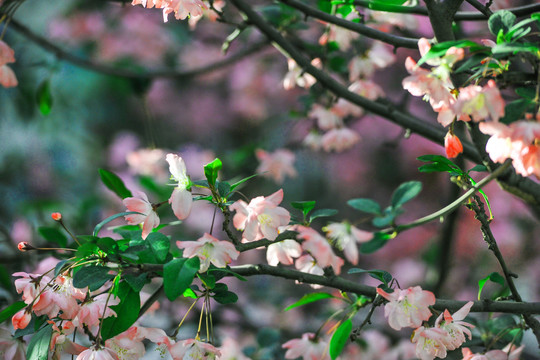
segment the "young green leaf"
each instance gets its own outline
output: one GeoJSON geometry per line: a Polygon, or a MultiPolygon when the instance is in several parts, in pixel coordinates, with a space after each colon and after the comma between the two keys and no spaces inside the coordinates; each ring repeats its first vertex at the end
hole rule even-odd
{"type": "Polygon", "coordinates": [[[146,240],[152,252],[156,258],[159,263],[163,263],[165,262],[170,249],[170,241],[168,237],[158,232],[152,232],[147,236],[146,240]]]}
{"type": "Polygon", "coordinates": [[[207,180],[210,186],[214,186],[216,182],[218,175],[219,170],[222,168],[222,163],[220,159],[216,158],[211,162],[205,165],[204,168],[204,173],[207,180]]]}
{"type": "Polygon", "coordinates": [[[132,193],[126,187],[122,180],[115,174],[111,172],[104,169],[99,169],[100,177],[103,183],[108,189],[112,191],[122,199],[129,197],[132,197],[132,193]]]}
{"type": "Polygon", "coordinates": [[[108,281],[116,276],[108,273],[111,269],[105,266],[86,266],[78,270],[73,277],[73,286],[76,288],[84,288],[88,286],[90,290],[96,290],[108,281]]]}
{"type": "Polygon", "coordinates": [[[484,278],[478,281],[479,290],[478,293],[478,300],[481,300],[481,294],[483,289],[485,285],[488,280],[498,284],[504,287],[505,283],[505,280],[503,276],[496,272],[492,272],[491,274],[484,278]]]}
{"type": "Polygon", "coordinates": [[[297,201],[295,202],[291,202],[291,206],[299,210],[301,210],[305,217],[306,215],[313,209],[316,203],[315,201],[297,201]]]}
{"type": "Polygon", "coordinates": [[[350,334],[352,330],[352,321],[349,319],[347,319],[337,328],[332,337],[330,341],[330,346],[329,350],[331,359],[334,360],[340,355],[344,348],[348,340],[350,334]]]}
{"type": "Polygon", "coordinates": [[[373,239],[367,242],[362,244],[360,250],[363,253],[367,254],[372,253],[383,247],[392,237],[393,236],[383,233],[377,232],[376,234],[375,232],[373,239]]]}
{"type": "Polygon", "coordinates": [[[407,202],[411,200],[419,194],[422,189],[422,183],[418,181],[410,181],[402,184],[395,190],[392,196],[392,200],[391,201],[392,207],[397,208],[401,206],[407,202]]]}
{"type": "Polygon", "coordinates": [[[333,209],[316,209],[311,215],[309,221],[310,223],[317,218],[324,217],[330,217],[335,215],[339,212],[337,210],[333,209]]]}
{"type": "Polygon", "coordinates": [[[259,175],[260,174],[256,174],[252,175],[242,179],[231,185],[230,191],[232,192],[233,191],[239,186],[241,185],[250,179],[259,175]]]}
{"type": "Polygon", "coordinates": [[[352,199],[348,201],[347,200],[347,204],[357,210],[376,215],[382,215],[381,208],[379,204],[375,201],[370,199],[360,198],[356,198],[358,199],[352,199]]]}
{"type": "Polygon", "coordinates": [[[384,284],[387,285],[391,282],[393,278],[391,274],[384,270],[376,270],[378,269],[370,270],[365,270],[357,268],[351,268],[348,272],[349,274],[360,273],[367,273],[372,277],[380,281],[384,284]]]}
{"type": "Polygon", "coordinates": [[[334,296],[328,293],[320,292],[318,293],[313,293],[304,295],[301,299],[285,308],[284,311],[288,311],[294,308],[310,303],[324,299],[332,298],[336,298],[334,296]]]}
{"type": "Polygon", "coordinates": [[[515,23],[516,17],[512,12],[505,10],[501,10],[494,13],[489,17],[488,22],[488,27],[490,31],[493,35],[497,36],[502,29],[503,34],[508,32],[508,31],[513,25],[515,23]]]}
{"type": "Polygon", "coordinates": [[[36,101],[40,111],[42,115],[47,116],[50,112],[52,108],[53,100],[50,89],[50,81],[47,79],[41,83],[37,89],[36,94],[36,101]]]}

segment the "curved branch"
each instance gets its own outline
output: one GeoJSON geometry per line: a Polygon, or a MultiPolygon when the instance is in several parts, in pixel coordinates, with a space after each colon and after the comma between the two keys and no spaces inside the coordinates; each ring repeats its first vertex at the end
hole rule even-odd
{"type": "Polygon", "coordinates": [[[82,68],[107,75],[132,79],[145,79],[164,78],[182,80],[202,75],[222,68],[233,64],[244,58],[260,51],[269,44],[265,41],[259,42],[236,53],[225,59],[191,70],[182,71],[172,70],[161,70],[142,72],[131,71],[110,66],[79,57],[68,52],[62,49],[42,36],[33,32],[27,27],[13,18],[10,23],[10,28],[16,31],[45,50],[54,54],[57,58],[68,62],[82,68]]]}
{"type": "MultiPolygon", "coordinates": [[[[419,6],[410,6],[412,7],[389,4],[384,4],[385,9],[389,12],[420,15],[427,16],[428,12],[427,8],[419,6]]],[[[504,9],[511,12],[518,17],[530,15],[532,13],[540,11],[540,4],[531,4],[522,6],[504,9]]],[[[474,12],[457,12],[454,17],[454,20],[459,21],[485,21],[488,17],[482,13],[474,12]]],[[[364,0],[355,0],[352,4],[366,8],[370,8],[372,5],[372,1],[364,0]]]]}
{"type": "Polygon", "coordinates": [[[349,21],[329,14],[314,8],[304,3],[297,0],[281,0],[279,1],[290,6],[302,12],[306,15],[341,27],[366,36],[386,43],[392,45],[397,48],[401,47],[413,49],[418,49],[418,39],[402,37],[390,34],[377,30],[365,25],[349,21]]]}
{"type": "MultiPolygon", "coordinates": [[[[230,0],[264,35],[281,49],[308,73],[315,77],[320,84],[336,95],[349,101],[406,129],[439,144],[443,145],[446,132],[442,127],[422,121],[411,115],[400,111],[391,103],[387,101],[372,101],[355,93],[351,92],[344,86],[323,71],[311,65],[310,60],[306,58],[275,29],[265,21],[243,0],[230,0]]],[[[520,190],[528,196],[523,198],[536,206],[540,206],[540,185],[529,179],[518,175],[509,169],[502,179],[508,179],[506,184],[520,190]]],[[[480,164],[481,158],[478,152],[470,142],[463,141],[464,155],[470,160],[480,164]]]]}
{"type": "MultiPolygon", "coordinates": [[[[244,265],[231,267],[231,270],[242,276],[270,275],[291,280],[296,280],[303,283],[317,284],[334,288],[374,298],[376,294],[376,288],[360,284],[338,277],[328,277],[310,274],[291,269],[284,268],[260,264],[262,265],[244,265]]],[[[481,301],[475,301],[470,312],[497,312],[523,314],[540,314],[540,303],[530,303],[503,301],[492,301],[485,300],[481,301]]],[[[446,309],[452,312],[457,310],[467,303],[466,301],[458,301],[442,299],[438,299],[433,307],[434,309],[442,311],[446,309]]]]}

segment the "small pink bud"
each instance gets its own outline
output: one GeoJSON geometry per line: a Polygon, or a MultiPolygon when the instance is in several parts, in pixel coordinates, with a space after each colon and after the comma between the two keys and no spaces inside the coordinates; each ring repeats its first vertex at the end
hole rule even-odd
{"type": "Polygon", "coordinates": [[[34,247],[27,242],[19,242],[17,246],[19,251],[24,252],[35,249],[34,248],[34,247]]]}
{"type": "Polygon", "coordinates": [[[444,142],[446,153],[448,158],[454,158],[458,156],[459,154],[463,152],[463,146],[461,142],[457,136],[449,132],[448,132],[446,136],[445,137],[444,142]]]}
{"type": "Polygon", "coordinates": [[[16,313],[12,318],[12,323],[14,328],[17,329],[22,329],[26,328],[31,320],[31,314],[24,309],[16,313]]]}
{"type": "Polygon", "coordinates": [[[55,212],[51,214],[52,219],[56,221],[60,221],[62,218],[62,217],[61,213],[57,212],[55,212]]]}

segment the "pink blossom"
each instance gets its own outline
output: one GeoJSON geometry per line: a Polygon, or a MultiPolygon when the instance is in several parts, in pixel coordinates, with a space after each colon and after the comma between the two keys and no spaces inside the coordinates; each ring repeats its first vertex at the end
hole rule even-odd
{"type": "Polygon", "coordinates": [[[177,241],[177,245],[180,249],[184,249],[183,256],[189,258],[197,256],[200,260],[200,272],[202,273],[207,271],[211,263],[219,268],[223,268],[228,264],[237,259],[240,253],[236,249],[233,244],[227,241],[221,241],[206,232],[203,236],[196,241],[177,241]]]}
{"type": "Polygon", "coordinates": [[[434,325],[446,331],[449,335],[442,341],[448,350],[454,350],[460,347],[465,341],[465,335],[467,335],[470,341],[472,337],[471,331],[467,328],[475,328],[472,324],[462,321],[466,317],[474,303],[472,301],[465,304],[465,305],[452,315],[446,310],[438,317],[434,325]]]}
{"type": "Polygon", "coordinates": [[[315,334],[311,333],[304,333],[301,339],[292,339],[281,346],[288,350],[285,354],[285,359],[295,359],[300,357],[304,360],[320,360],[326,358],[328,349],[326,342],[320,339],[315,337],[315,334]]]}
{"type": "Polygon", "coordinates": [[[443,358],[447,356],[446,348],[444,343],[448,334],[447,332],[439,328],[426,328],[422,325],[413,332],[412,342],[416,344],[416,356],[422,360],[432,360],[436,357],[443,358]]]}
{"type": "Polygon", "coordinates": [[[327,235],[333,242],[336,247],[344,252],[345,257],[353,264],[356,265],[358,261],[358,245],[356,244],[367,242],[373,238],[373,233],[361,230],[353,226],[347,222],[343,222],[341,223],[332,223],[323,228],[327,235]]]}
{"type": "Polygon", "coordinates": [[[1,85],[6,88],[18,86],[18,82],[14,72],[13,71],[9,66],[5,65],[1,65],[0,68],[0,85],[1,85]]]}
{"type": "Polygon", "coordinates": [[[359,56],[355,57],[350,61],[348,66],[349,70],[349,80],[354,81],[360,78],[366,78],[372,76],[375,70],[384,68],[395,62],[395,55],[390,50],[388,46],[379,41],[374,41],[372,47],[368,50],[364,56],[359,56]]]}
{"type": "Polygon", "coordinates": [[[90,348],[82,352],[77,356],[76,360],[117,360],[119,359],[116,353],[115,353],[110,349],[106,347],[102,347],[95,345],[90,348]]]}
{"type": "Polygon", "coordinates": [[[4,41],[0,40],[0,66],[8,63],[12,63],[15,62],[14,51],[11,47],[4,42],[4,41]]]}
{"type": "MultiPolygon", "coordinates": [[[[283,80],[283,86],[285,90],[289,90],[293,89],[296,85],[300,87],[308,89],[309,88],[316,83],[316,79],[310,74],[304,71],[293,59],[289,58],[288,60],[288,71],[283,80]]],[[[311,61],[311,65],[315,66],[315,67],[320,69],[322,66],[320,59],[316,58],[311,61]]]]}
{"type": "Polygon", "coordinates": [[[355,131],[345,127],[330,130],[323,135],[321,141],[323,149],[328,152],[332,151],[341,152],[350,148],[354,146],[360,139],[360,137],[355,131]]]}
{"type": "MultiPolygon", "coordinates": [[[[310,255],[303,255],[296,260],[295,265],[296,269],[302,272],[303,272],[315,275],[322,275],[324,274],[324,270],[319,266],[314,258],[310,255]]],[[[322,286],[317,286],[320,287],[322,286]]]]}
{"type": "Polygon", "coordinates": [[[203,1],[199,0],[133,0],[131,5],[136,5],[140,4],[144,7],[150,8],[154,7],[163,9],[163,14],[164,22],[168,22],[168,16],[170,13],[174,13],[176,20],[183,20],[189,16],[194,17],[199,17],[203,15],[203,10],[206,6],[203,1]]]}
{"type": "Polygon", "coordinates": [[[66,319],[73,319],[79,310],[79,306],[77,300],[82,301],[86,296],[86,291],[82,289],[73,288],[73,279],[69,276],[64,274],[56,277],[52,284],[43,291],[39,296],[32,309],[36,315],[40,316],[45,314],[50,318],[55,318],[62,310],[61,318],[66,319]]]}
{"type": "Polygon", "coordinates": [[[328,130],[343,126],[343,122],[340,116],[331,110],[326,108],[319,104],[313,104],[312,108],[308,114],[309,117],[317,120],[318,127],[322,130],[328,130]]]}
{"type": "MultiPolygon", "coordinates": [[[[341,50],[348,50],[350,47],[353,40],[359,37],[359,34],[350,30],[337,26],[331,25],[328,32],[323,35],[319,40],[319,43],[322,45],[332,41],[336,42],[341,50]]],[[[359,18],[358,14],[353,11],[346,16],[345,20],[351,21],[359,18]]],[[[337,14],[338,17],[344,17],[340,14],[337,14]]]]}
{"type": "Polygon", "coordinates": [[[173,359],[174,360],[185,360],[189,359],[210,360],[218,359],[221,355],[220,351],[215,347],[208,343],[199,341],[195,339],[190,339],[177,342],[168,349],[173,359]]]}
{"type": "Polygon", "coordinates": [[[145,338],[144,333],[144,329],[140,328],[137,326],[132,326],[127,330],[105,342],[105,346],[120,355],[120,360],[139,360],[145,353],[145,348],[143,341],[145,338]]]}
{"type": "Polygon", "coordinates": [[[193,201],[190,190],[186,189],[190,186],[190,181],[186,171],[186,167],[183,159],[177,155],[173,154],[167,154],[166,159],[169,164],[169,169],[173,179],[177,184],[169,200],[174,213],[179,220],[183,220],[189,216],[193,201]]]}
{"type": "Polygon", "coordinates": [[[301,255],[302,251],[300,244],[293,240],[288,239],[283,241],[272,244],[267,247],[267,255],[266,253],[267,260],[269,265],[275,266],[279,263],[286,265],[293,265],[293,258],[297,258],[301,255]]]}
{"type": "Polygon", "coordinates": [[[76,317],[73,319],[73,323],[77,326],[81,328],[85,325],[91,327],[99,325],[101,318],[105,318],[118,315],[109,307],[117,305],[120,303],[120,299],[107,293],[103,293],[92,299],[86,300],[82,303],[76,317]]]}
{"type": "Polygon", "coordinates": [[[4,359],[17,360],[26,360],[26,350],[24,341],[20,338],[14,338],[11,333],[3,328],[0,328],[0,354],[4,359]]]}
{"type": "Polygon", "coordinates": [[[404,327],[419,327],[423,321],[427,320],[432,316],[428,306],[435,304],[435,297],[433,293],[429,291],[422,290],[420,286],[415,286],[404,290],[396,289],[390,294],[377,287],[377,293],[389,301],[385,306],[385,317],[387,317],[390,326],[397,331],[404,327]]]}
{"type": "Polygon", "coordinates": [[[48,323],[52,324],[53,333],[51,338],[50,347],[50,351],[53,353],[52,360],[60,360],[63,353],[66,353],[74,355],[79,355],[82,351],[87,350],[87,348],[72,341],[67,337],[73,333],[75,329],[74,324],[70,321],[60,321],[57,325],[54,321],[48,320],[48,323]]]}
{"type": "Polygon", "coordinates": [[[335,273],[339,275],[344,262],[340,257],[336,256],[327,240],[315,230],[311,228],[303,226],[299,226],[298,229],[299,234],[297,236],[299,239],[303,239],[302,248],[310,253],[317,261],[317,265],[323,268],[331,266],[335,273]]]}
{"type": "Polygon", "coordinates": [[[23,278],[16,279],[14,283],[17,293],[22,294],[22,300],[27,304],[31,304],[34,300],[47,285],[47,284],[51,279],[46,276],[38,274],[31,274],[24,272],[17,272],[12,275],[14,276],[23,278]]]}
{"type": "Polygon", "coordinates": [[[160,149],[138,149],[127,154],[126,159],[127,163],[132,171],[137,174],[155,177],[160,180],[166,180],[168,175],[165,169],[164,155],[164,151],[160,149]]]}
{"type": "Polygon", "coordinates": [[[236,229],[243,230],[243,242],[252,241],[266,238],[269,240],[275,240],[279,234],[278,227],[289,225],[290,217],[289,212],[285,209],[278,206],[283,199],[283,190],[281,189],[267,197],[260,196],[252,199],[249,204],[240,199],[230,206],[230,209],[236,211],[236,213],[233,218],[233,223],[236,229]]]}
{"type": "Polygon", "coordinates": [[[314,131],[310,131],[306,136],[303,141],[303,145],[308,147],[309,148],[314,151],[319,151],[322,145],[322,137],[318,132],[314,131]]]}
{"type": "Polygon", "coordinates": [[[142,238],[146,239],[150,232],[159,225],[160,221],[159,217],[155,211],[153,205],[149,201],[147,195],[143,192],[138,192],[137,197],[129,197],[122,200],[128,211],[137,212],[141,214],[132,214],[124,216],[129,225],[135,225],[143,223],[142,234],[142,238]]]}
{"type": "Polygon", "coordinates": [[[285,149],[278,149],[271,153],[261,149],[257,149],[255,154],[260,163],[256,170],[257,173],[261,173],[265,176],[272,178],[275,182],[279,184],[283,183],[285,176],[293,178],[297,176],[297,173],[294,167],[295,155],[292,151],[285,149]]]}
{"type": "Polygon", "coordinates": [[[473,353],[469,348],[462,348],[463,360],[519,360],[521,353],[524,348],[523,345],[517,348],[510,343],[504,349],[500,350],[491,350],[483,354],[477,354],[473,353]]]}
{"type": "Polygon", "coordinates": [[[382,88],[374,82],[370,80],[364,80],[360,79],[353,82],[348,88],[348,90],[361,96],[371,100],[375,100],[381,97],[384,97],[385,94],[382,88]]]}
{"type": "Polygon", "coordinates": [[[23,309],[13,315],[12,320],[12,324],[15,329],[25,329],[28,325],[31,320],[31,314],[27,309],[23,309]]]}
{"type": "Polygon", "coordinates": [[[486,120],[489,116],[493,121],[497,121],[504,116],[504,110],[505,104],[494,81],[490,80],[487,85],[483,87],[476,85],[470,85],[464,88],[461,88],[456,102],[452,106],[453,111],[458,116],[460,120],[468,121],[472,119],[475,121],[486,120]]]}
{"type": "Polygon", "coordinates": [[[227,337],[222,341],[222,345],[220,348],[221,355],[220,360],[250,360],[250,358],[246,357],[243,353],[239,343],[235,339],[231,337],[227,337]]]}
{"type": "Polygon", "coordinates": [[[364,113],[363,108],[342,98],[340,98],[332,107],[330,111],[342,119],[348,116],[361,117],[364,113]]]}

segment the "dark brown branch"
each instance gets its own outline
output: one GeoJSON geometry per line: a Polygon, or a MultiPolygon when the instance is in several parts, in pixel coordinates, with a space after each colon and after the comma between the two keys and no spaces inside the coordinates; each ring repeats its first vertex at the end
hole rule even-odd
{"type": "MultiPolygon", "coordinates": [[[[304,283],[321,285],[374,298],[376,294],[375,288],[347,280],[337,276],[328,277],[304,273],[297,270],[289,269],[262,264],[260,265],[252,265],[232,266],[231,270],[242,276],[268,275],[298,281],[304,283]]],[[[523,314],[540,314],[540,303],[521,303],[506,301],[475,301],[470,312],[497,312],[523,314]]],[[[440,311],[447,309],[452,312],[456,311],[466,304],[466,301],[459,301],[438,299],[433,308],[440,311]]]]}
{"type": "MultiPolygon", "coordinates": [[[[427,16],[428,12],[427,8],[419,6],[406,7],[398,5],[389,4],[385,4],[385,8],[390,12],[421,15],[427,16]]],[[[540,11],[540,4],[530,4],[528,5],[505,9],[506,10],[511,12],[518,17],[527,16],[533,13],[540,11]]],[[[454,19],[456,21],[483,21],[487,20],[487,16],[482,13],[474,12],[456,12],[454,19]]],[[[372,2],[367,0],[355,0],[353,5],[369,8],[372,2]]]]}
{"type": "Polygon", "coordinates": [[[466,0],[467,2],[479,11],[487,18],[489,18],[493,13],[490,9],[479,2],[480,1],[474,0],[466,0]]]}
{"type": "Polygon", "coordinates": [[[212,72],[233,64],[244,58],[254,54],[260,51],[268,45],[268,42],[259,42],[236,53],[223,60],[191,70],[182,71],[172,70],[160,70],[141,72],[127,70],[110,66],[79,57],[68,52],[62,49],[42,36],[35,33],[27,27],[13,18],[8,26],[13,29],[45,50],[54,54],[58,59],[66,61],[79,67],[103,74],[131,79],[146,79],[163,78],[180,80],[184,80],[212,72]]]}
{"type": "Polygon", "coordinates": [[[397,48],[401,47],[413,49],[418,49],[418,39],[402,37],[390,34],[377,30],[365,25],[349,21],[326,13],[297,0],[280,0],[281,2],[290,6],[302,12],[306,15],[347,29],[366,36],[392,45],[397,48]]]}
{"type": "MultiPolygon", "coordinates": [[[[511,272],[508,267],[500,250],[490,227],[490,222],[485,212],[484,205],[478,196],[474,194],[473,199],[475,200],[468,205],[475,212],[475,218],[481,223],[481,231],[484,239],[488,245],[489,250],[491,250],[495,256],[502,270],[512,296],[517,303],[522,303],[523,301],[514,282],[514,278],[517,278],[517,275],[511,272]]],[[[534,318],[531,314],[523,314],[523,317],[527,325],[530,327],[534,334],[540,348],[540,322],[534,318]]]]}

